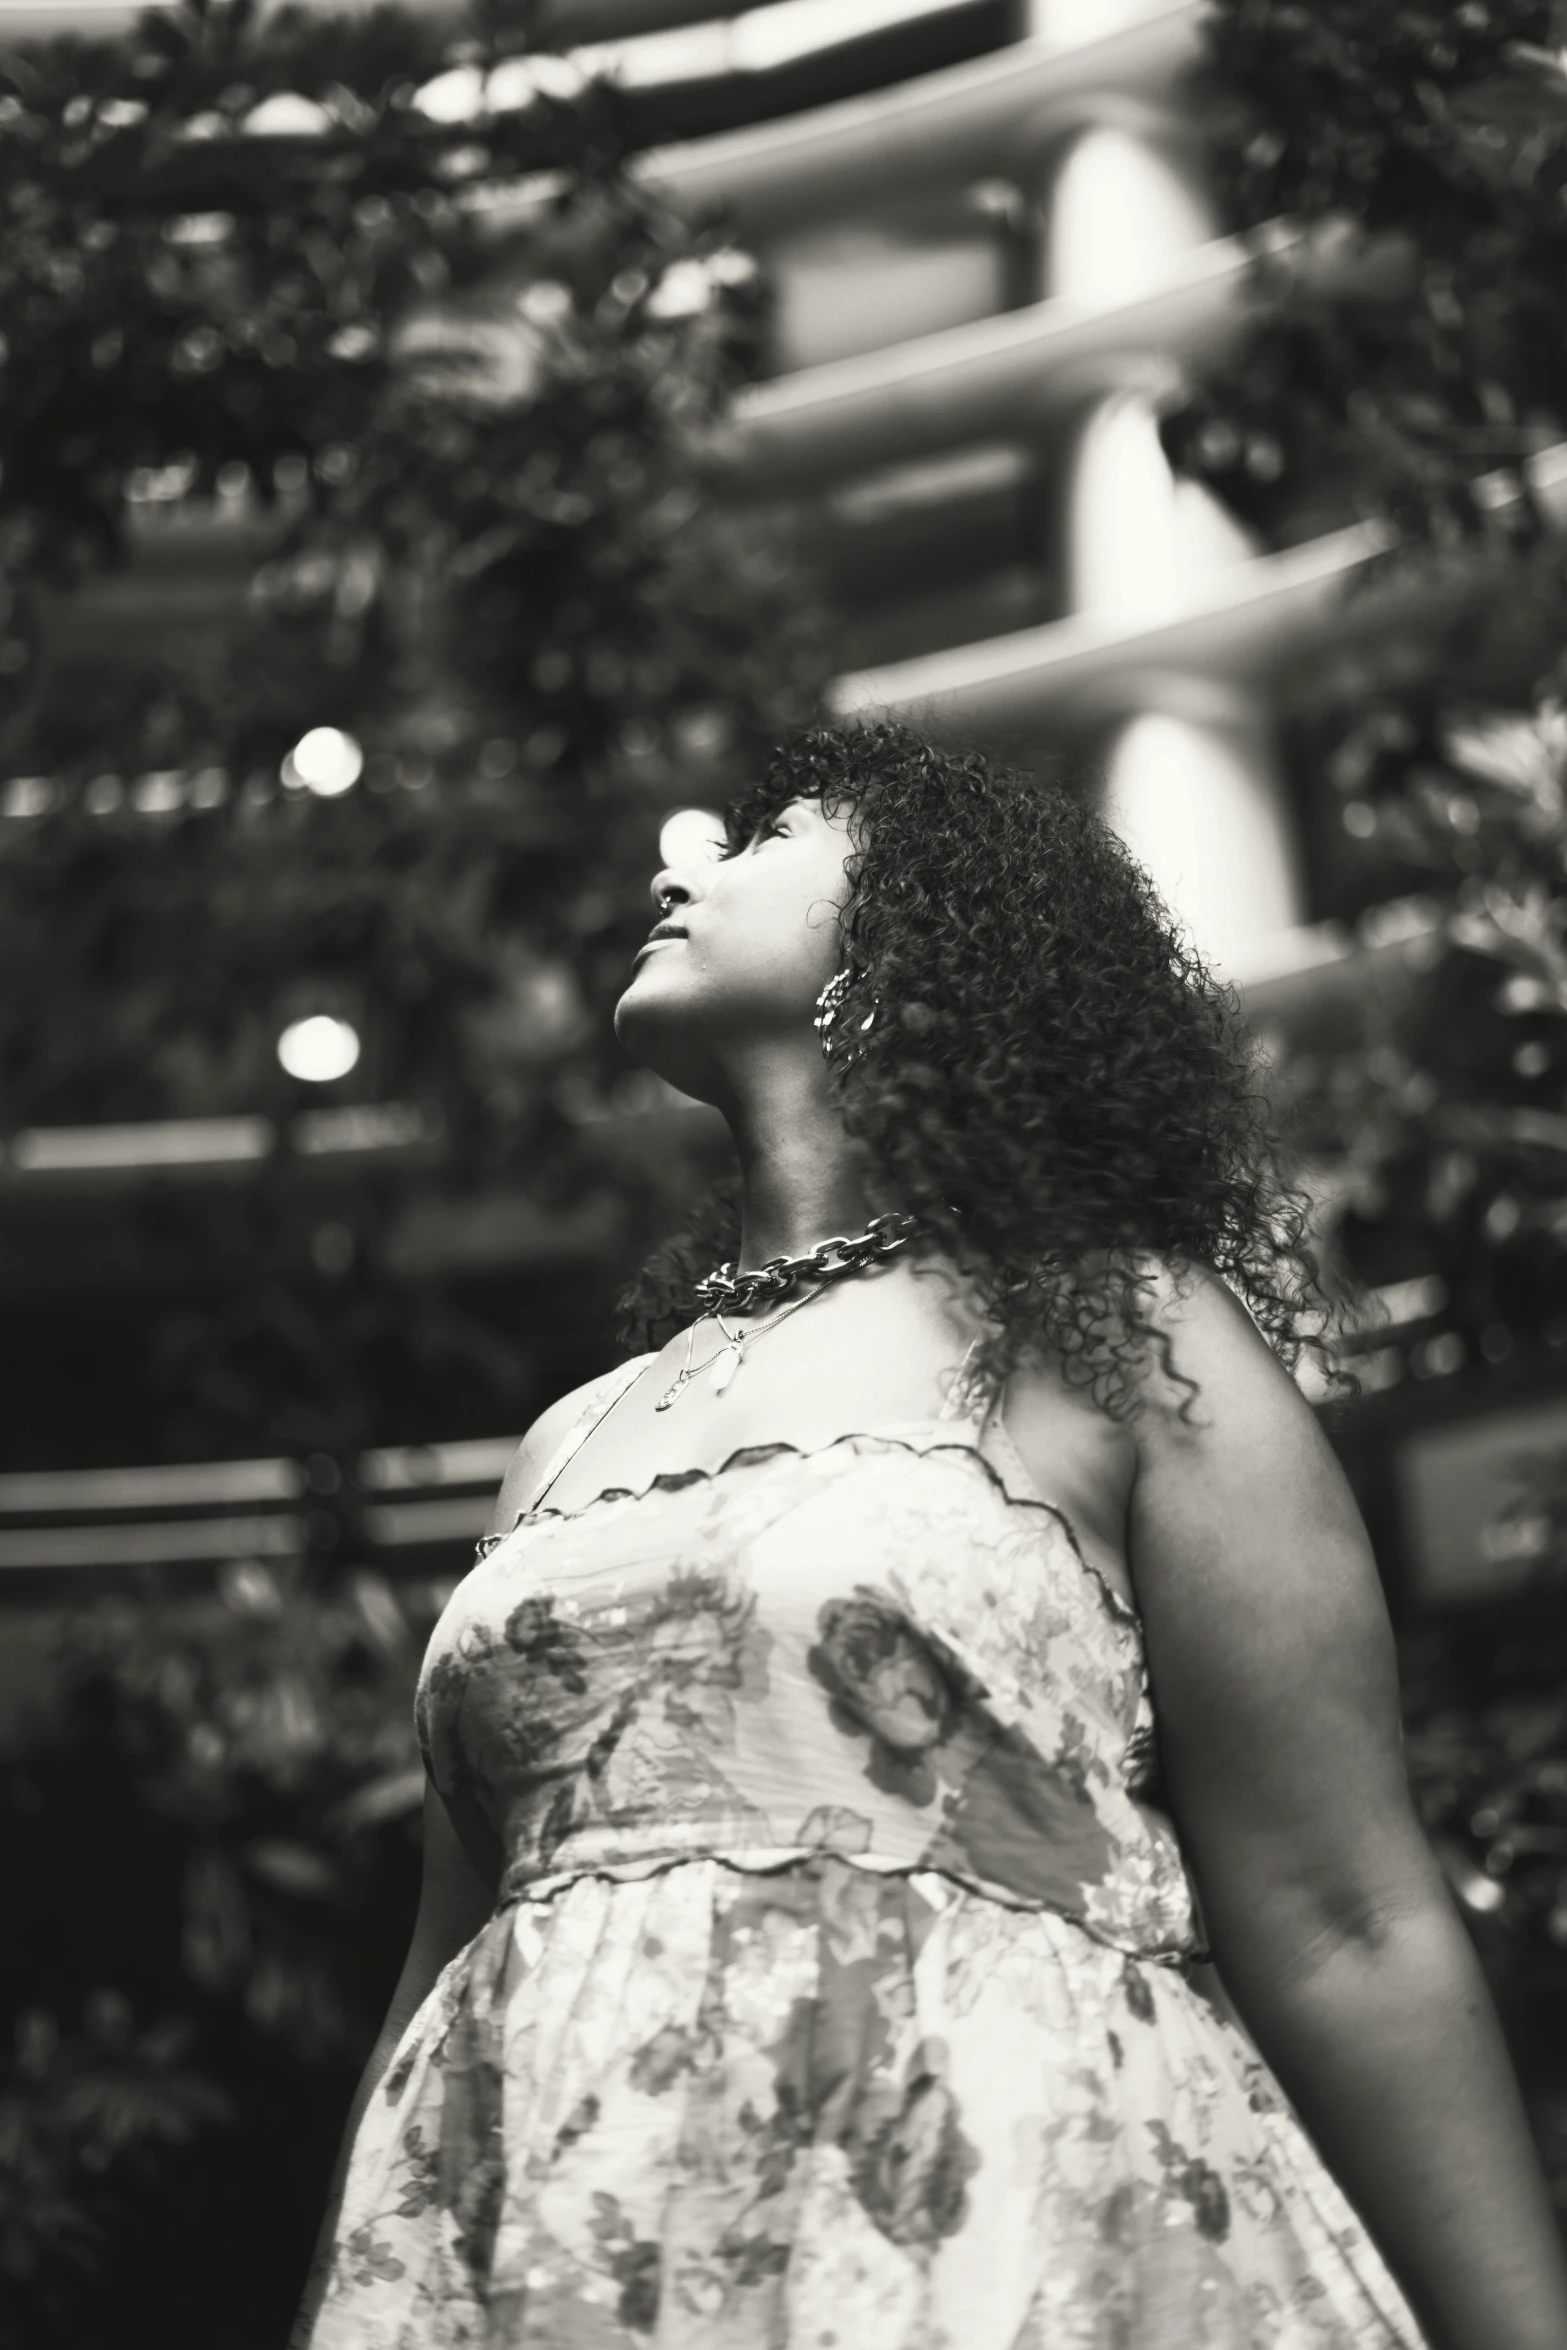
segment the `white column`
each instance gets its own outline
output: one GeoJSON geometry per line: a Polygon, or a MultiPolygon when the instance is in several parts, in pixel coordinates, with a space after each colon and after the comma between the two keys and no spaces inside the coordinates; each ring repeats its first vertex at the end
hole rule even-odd
{"type": "Polygon", "coordinates": [[[1126,624],[1163,619],[1185,606],[1206,578],[1255,552],[1251,538],[1202,484],[1175,476],[1162,448],[1159,431],[1159,409],[1170,388],[1167,369],[1160,365],[1122,371],[1119,384],[1100,393],[1077,419],[1065,446],[1059,524],[1064,598],[1068,612],[1097,615],[1126,624]]]}
{"type": "Polygon", "coordinates": [[[1194,680],[1168,680],[1150,696],[1151,705],[1122,721],[1101,756],[1105,790],[1100,809],[1147,872],[1191,942],[1222,976],[1241,980],[1268,967],[1270,942],[1302,921],[1303,889],[1293,825],[1265,714],[1252,697],[1197,687],[1194,680]]]}
{"type": "MultiPolygon", "coordinates": [[[[1129,682],[1128,710],[1103,750],[1104,808],[1197,946],[1227,975],[1241,974],[1271,936],[1305,919],[1298,847],[1265,713],[1252,700],[1205,678],[1146,676],[1129,682]]],[[[1172,362],[1155,350],[1136,361],[1117,360],[1089,388],[1062,452],[1059,545],[1065,609],[1128,630],[1166,618],[1195,602],[1214,574],[1256,552],[1254,541],[1202,484],[1176,477],[1159,442],[1159,415],[1177,385],[1172,362]]],[[[1180,127],[1122,105],[1058,134],[1043,200],[1039,252],[1039,295],[1094,308],[1133,298],[1161,283],[1184,254],[1219,231],[1180,127]]]]}
{"type": "Polygon", "coordinates": [[[1048,166],[1040,233],[1040,294],[1098,307],[1157,288],[1190,250],[1220,234],[1217,216],[1198,176],[1190,146],[1180,127],[1141,103],[1122,98],[1106,102],[1104,113],[1062,128],[1048,166]]]}

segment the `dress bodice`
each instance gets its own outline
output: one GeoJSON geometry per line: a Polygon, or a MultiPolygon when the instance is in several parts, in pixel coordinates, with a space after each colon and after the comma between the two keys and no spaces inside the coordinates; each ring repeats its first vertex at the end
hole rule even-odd
{"type": "MultiPolygon", "coordinates": [[[[543,1895],[582,1873],[638,1877],[701,1854],[754,1870],[824,1852],[873,1872],[938,1871],[1013,1907],[1054,1909],[1136,1955],[1182,1961],[1200,1952],[1195,1905],[1172,1824],[1148,1798],[1155,1727],[1139,1617],[1087,1561],[1065,1513],[1036,1494],[993,1408],[963,1409],[961,1380],[941,1417],[846,1433],[808,1451],[783,1442],[745,1447],[714,1469],[658,1474],[643,1490],[608,1489],[570,1511],[536,1500],[459,1586],[434,1631],[419,1684],[415,1719],[426,1764],[441,1791],[476,1802],[497,1831],[505,1858],[502,1900],[543,1895]]],[[[542,1487],[649,1359],[642,1356],[597,1382],[542,1487]]]]}

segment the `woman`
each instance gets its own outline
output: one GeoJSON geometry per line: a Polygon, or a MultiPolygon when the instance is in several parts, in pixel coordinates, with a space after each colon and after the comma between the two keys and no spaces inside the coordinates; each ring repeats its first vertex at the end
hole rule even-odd
{"type": "Polygon", "coordinates": [[[417,1702],[428,1783],[424,1894],[406,1967],[364,2082],[298,2338],[316,2350],[599,2350],[652,2343],[688,2350],[1563,2350],[1567,2279],[1492,2008],[1405,1791],[1389,1631],[1362,1522],[1291,1371],[1321,1309],[1297,1198],[1279,1182],[1234,1006],[1179,939],[1125,850],[1070,797],[881,726],[802,737],[726,815],[728,852],[657,876],[658,925],[616,1010],[627,1051],[728,1120],[739,1172],[629,1293],[631,1359],[548,1410],[521,1444],[480,1556],[434,1632],[417,1702]]]}

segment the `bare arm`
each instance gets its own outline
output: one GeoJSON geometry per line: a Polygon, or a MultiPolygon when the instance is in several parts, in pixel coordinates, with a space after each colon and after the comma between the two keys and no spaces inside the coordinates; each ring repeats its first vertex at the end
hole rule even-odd
{"type": "Polygon", "coordinates": [[[1129,1551],[1143,1616],[1170,1803],[1193,1869],[1220,1974],[1236,2008],[1405,2292],[1435,2350],[1560,2350],[1567,2341],[1567,2269],[1518,2092],[1483,1976],[1411,1803],[1402,1755],[1395,1653],[1369,1542],[1345,1478],[1310,1409],[1236,1300],[1213,1275],[1200,1272],[1184,1300],[1164,1275],[1159,1309],[1179,1367],[1201,1383],[1191,1426],[1178,1419],[1179,1391],[1151,1370],[1129,1513],[1129,1551]]]}
{"type": "Polygon", "coordinates": [[[425,1793],[423,1871],[420,1900],[408,1953],[383,2024],[351,2104],[325,2212],[290,2341],[290,2350],[305,2350],[325,2291],[342,2200],[349,2156],[362,2119],[410,2022],[431,1992],[443,1968],[462,1950],[493,1914],[499,1871],[498,1849],[492,1871],[478,1866],[470,1851],[476,1839],[470,1822],[461,1836],[443,1798],[427,1780],[425,1793]]]}

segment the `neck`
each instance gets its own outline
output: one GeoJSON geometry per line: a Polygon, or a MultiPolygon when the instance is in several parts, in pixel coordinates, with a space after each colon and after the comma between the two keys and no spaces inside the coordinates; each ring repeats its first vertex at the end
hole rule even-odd
{"type": "Polygon", "coordinates": [[[749,1271],[779,1256],[801,1256],[828,1237],[863,1233],[874,1210],[864,1190],[838,1113],[827,1092],[821,1059],[791,1055],[754,1074],[766,1080],[747,1087],[743,1099],[725,1107],[742,1175],[741,1243],[736,1269],[749,1271]]]}
{"type": "Polygon", "coordinates": [[[762,1155],[741,1155],[743,1187],[739,1270],[751,1270],[775,1258],[803,1256],[829,1236],[855,1236],[866,1230],[873,1209],[847,1163],[827,1163],[804,1135],[780,1136],[777,1148],[762,1155]]]}

